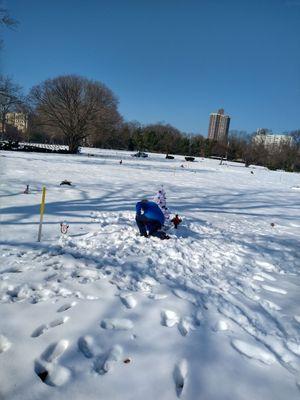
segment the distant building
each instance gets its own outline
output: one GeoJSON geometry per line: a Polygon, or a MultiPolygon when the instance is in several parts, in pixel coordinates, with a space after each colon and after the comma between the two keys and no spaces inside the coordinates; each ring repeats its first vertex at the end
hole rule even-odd
{"type": "Polygon", "coordinates": [[[224,109],[219,109],[217,113],[211,113],[210,116],[208,135],[208,139],[212,140],[221,141],[227,141],[230,122],[230,118],[228,115],[224,115],[224,109]]]}
{"type": "Polygon", "coordinates": [[[23,113],[14,112],[10,112],[6,114],[6,124],[14,127],[18,129],[20,132],[25,133],[26,133],[28,126],[28,118],[27,114],[23,113]]]}
{"type": "Polygon", "coordinates": [[[293,139],[290,135],[274,134],[268,133],[268,131],[264,129],[258,129],[256,134],[253,138],[253,142],[256,144],[262,144],[266,147],[271,147],[278,146],[282,144],[292,145],[293,141],[293,139]]]}

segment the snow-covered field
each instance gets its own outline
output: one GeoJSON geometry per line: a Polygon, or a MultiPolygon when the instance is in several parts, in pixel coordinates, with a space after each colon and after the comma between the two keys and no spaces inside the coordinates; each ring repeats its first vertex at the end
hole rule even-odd
{"type": "Polygon", "coordinates": [[[220,166],[217,160],[200,159],[181,168],[183,157],[167,160],[161,155],[150,155],[149,159],[135,159],[125,152],[94,150],[95,157],[87,156],[92,150],[84,149],[85,154],[77,156],[0,152],[1,187],[0,292],[0,400],[66,399],[145,400],[169,400],[179,398],[193,400],[297,400],[300,393],[300,175],[266,170],[262,168],[244,168],[241,164],[229,163],[220,166]],[[166,190],[168,206],[173,213],[177,212],[184,219],[178,230],[170,230],[171,239],[167,241],[139,237],[135,225],[135,202],[144,197],[153,197],[162,184],[166,190]],[[44,184],[47,190],[42,242],[37,243],[41,189],[44,184]],[[60,235],[60,224],[64,220],[70,225],[68,235],[60,235]],[[59,186],[63,179],[72,180],[72,186],[59,186]],[[31,194],[23,194],[26,184],[30,184],[31,194]]]}

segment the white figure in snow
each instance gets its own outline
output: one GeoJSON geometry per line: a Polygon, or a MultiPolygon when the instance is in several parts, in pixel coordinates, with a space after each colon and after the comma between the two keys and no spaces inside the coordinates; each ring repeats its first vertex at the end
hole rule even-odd
{"type": "Polygon", "coordinates": [[[153,200],[155,202],[158,204],[164,215],[165,219],[165,225],[168,225],[170,222],[170,212],[167,206],[166,201],[166,193],[163,187],[163,185],[161,188],[154,197],[153,200]]]}

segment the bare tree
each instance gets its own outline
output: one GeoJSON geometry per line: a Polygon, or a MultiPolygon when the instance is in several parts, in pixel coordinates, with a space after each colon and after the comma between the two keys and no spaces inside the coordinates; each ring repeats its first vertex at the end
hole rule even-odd
{"type": "Polygon", "coordinates": [[[13,27],[17,25],[18,23],[14,18],[10,17],[8,10],[0,4],[0,25],[3,25],[9,27],[13,27]]]}
{"type": "Polygon", "coordinates": [[[41,126],[45,129],[56,130],[58,135],[63,135],[71,153],[76,153],[80,145],[90,136],[100,135],[112,131],[117,126],[121,119],[117,109],[118,102],[114,94],[102,83],[74,75],[67,75],[47,80],[31,89],[29,100],[33,110],[41,126]]]}
{"type": "Polygon", "coordinates": [[[300,129],[299,129],[297,130],[296,130],[289,132],[290,137],[291,136],[294,143],[299,149],[300,147],[300,129]]]}
{"type": "Polygon", "coordinates": [[[1,129],[2,135],[5,131],[6,119],[7,113],[12,111],[16,111],[19,106],[20,108],[23,103],[22,88],[18,84],[14,83],[10,77],[2,75],[0,75],[0,113],[1,129]]]}
{"type": "MultiPolygon", "coordinates": [[[[15,19],[11,17],[7,9],[3,6],[1,6],[1,1],[0,3],[0,28],[2,27],[6,27],[13,28],[17,26],[18,24],[18,23],[15,19]]],[[[0,48],[2,47],[3,43],[2,39],[0,37],[0,48]]]]}

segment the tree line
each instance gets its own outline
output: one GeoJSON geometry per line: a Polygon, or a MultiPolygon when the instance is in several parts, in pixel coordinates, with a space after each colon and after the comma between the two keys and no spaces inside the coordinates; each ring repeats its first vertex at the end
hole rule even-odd
{"type": "Polygon", "coordinates": [[[22,140],[45,143],[64,144],[68,145],[71,153],[77,153],[80,146],[86,146],[135,151],[133,150],[207,157],[212,156],[244,162],[246,166],[253,164],[264,165],[272,169],[284,169],[290,171],[300,171],[300,129],[289,133],[294,138],[291,144],[284,143],[274,146],[266,146],[262,143],[255,143],[252,139],[254,135],[241,131],[231,131],[226,142],[218,142],[210,140],[199,134],[187,134],[169,124],[160,123],[144,125],[136,121],[131,122],[125,121],[118,111],[118,100],[115,94],[101,82],[74,75],[66,75],[47,80],[33,87],[27,96],[23,95],[22,88],[9,77],[0,75],[0,115],[2,139],[15,140],[22,140]],[[19,132],[16,127],[7,124],[6,117],[9,112],[19,112],[28,115],[28,127],[26,133],[19,132]]]}
{"type": "MultiPolygon", "coordinates": [[[[284,169],[288,171],[300,171],[300,129],[288,133],[294,138],[292,144],[284,143],[270,147],[252,140],[255,133],[249,134],[243,131],[231,131],[227,140],[223,143],[210,140],[200,135],[192,135],[185,133],[170,125],[160,123],[143,125],[136,121],[132,122],[124,121],[118,110],[118,100],[114,93],[101,82],[90,80],[79,76],[69,75],[47,80],[33,87],[28,95],[24,96],[22,88],[9,77],[0,74],[0,126],[2,139],[15,140],[23,140],[44,143],[67,144],[71,153],[76,153],[81,145],[115,149],[146,151],[208,157],[212,156],[244,162],[246,167],[252,164],[264,165],[271,169],[284,169]],[[9,112],[20,112],[28,116],[28,127],[26,133],[22,133],[13,125],[8,125],[6,117],[9,112]]],[[[18,21],[11,17],[7,8],[2,5],[0,0],[0,27],[13,28],[18,25],[18,21]]],[[[3,43],[0,36],[0,51],[3,43]]]]}

